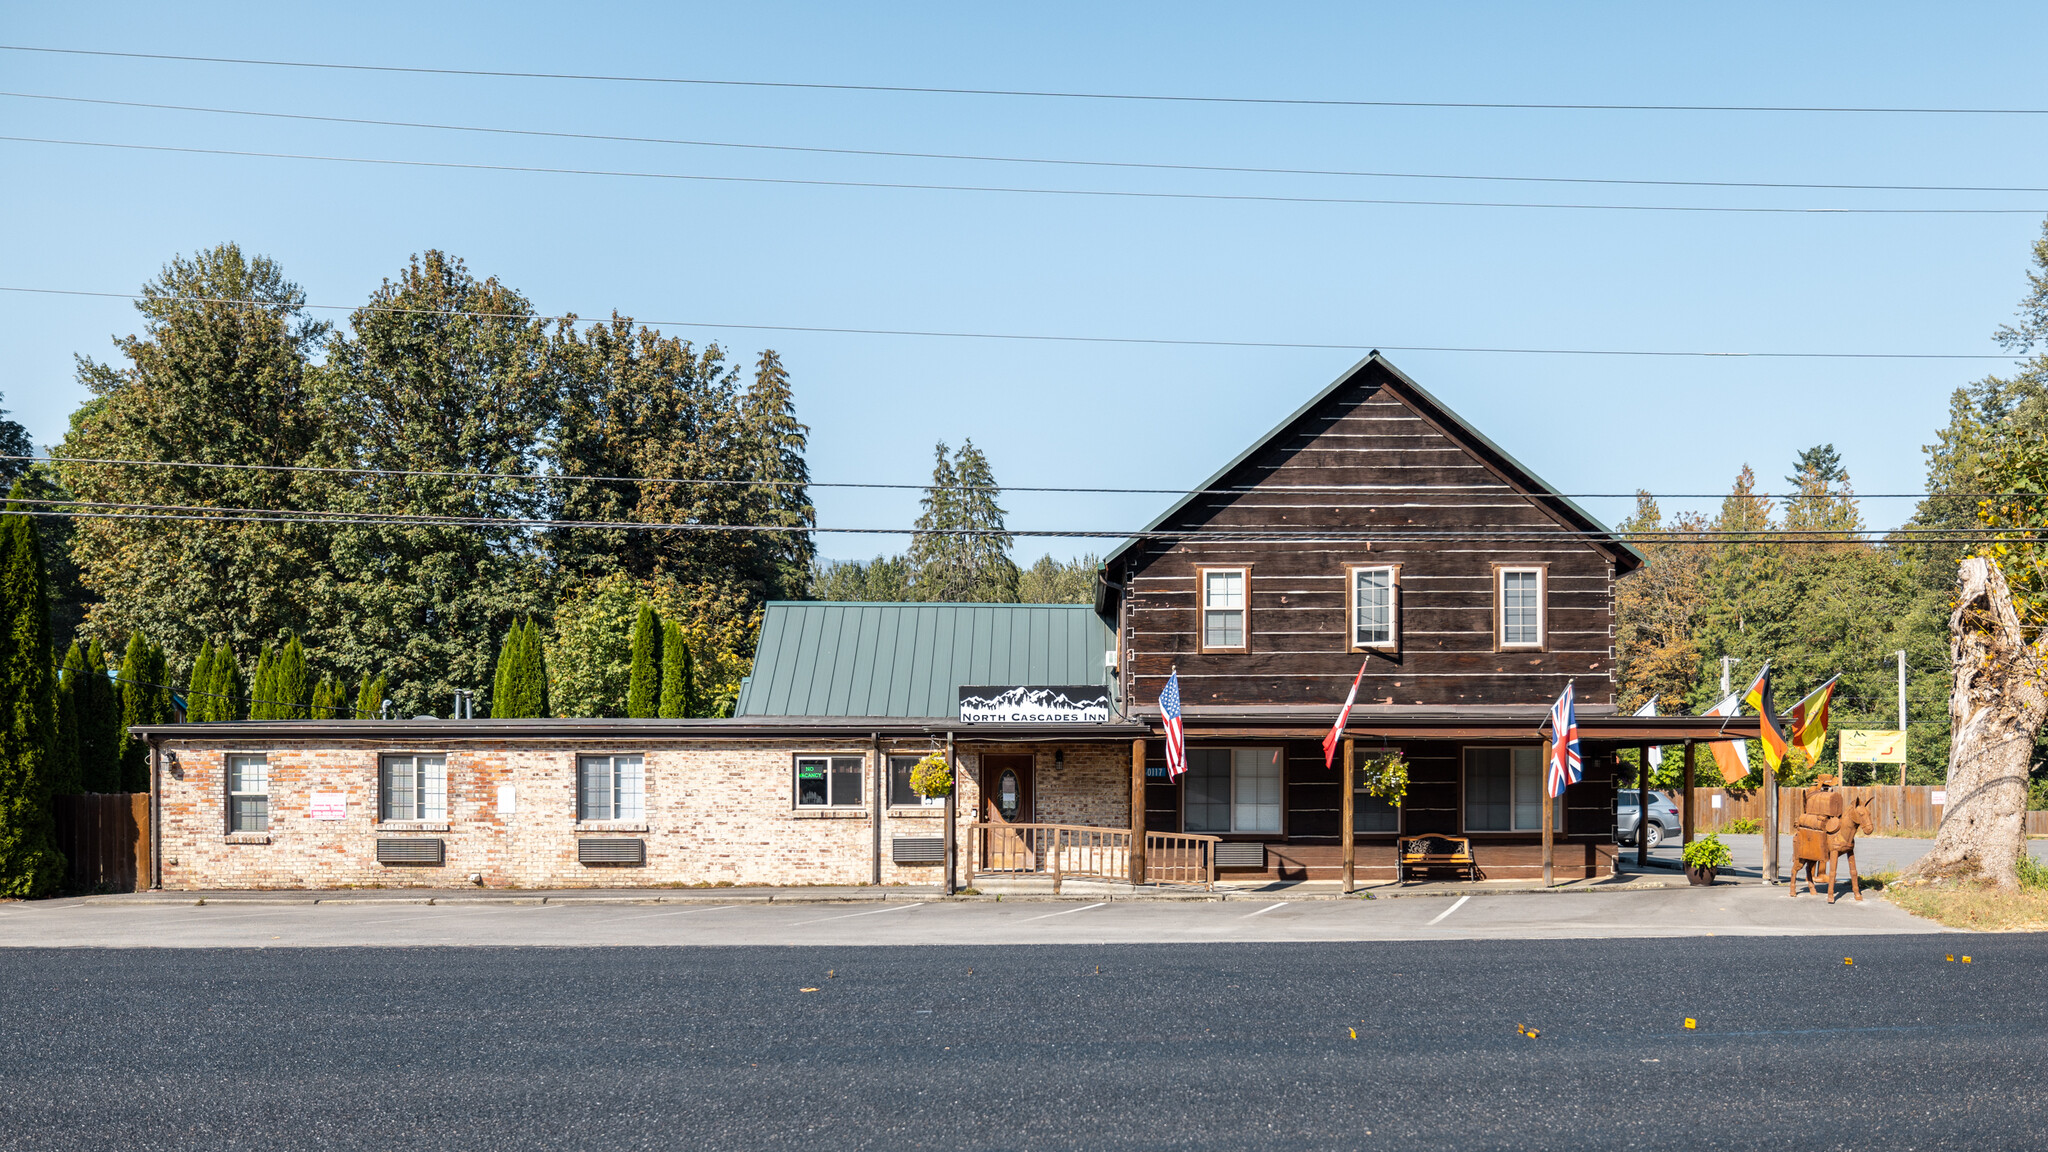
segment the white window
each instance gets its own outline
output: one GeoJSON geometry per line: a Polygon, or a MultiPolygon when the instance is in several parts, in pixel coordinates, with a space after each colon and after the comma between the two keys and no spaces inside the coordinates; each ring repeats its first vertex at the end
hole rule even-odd
{"type": "Polygon", "coordinates": [[[1355,568],[1351,570],[1351,598],[1352,644],[1354,648],[1391,647],[1395,641],[1395,599],[1397,583],[1396,568],[1388,567],[1355,568]]]}
{"type": "Polygon", "coordinates": [[[441,821],[447,818],[445,757],[437,755],[384,756],[381,762],[380,817],[385,820],[402,821],[441,821]]]}
{"type": "Polygon", "coordinates": [[[267,757],[261,754],[235,754],[227,757],[226,776],[229,799],[229,829],[233,832],[265,832],[269,830],[269,807],[267,757]]]}
{"type": "Polygon", "coordinates": [[[1543,748],[1536,746],[1504,748],[1469,748],[1465,750],[1464,827],[1466,831],[1541,831],[1542,800],[1541,796],[1543,748]]]}
{"type": "Polygon", "coordinates": [[[918,756],[890,756],[889,761],[889,784],[888,803],[893,807],[941,807],[944,803],[943,796],[921,797],[911,786],[912,771],[922,758],[918,756]]]}
{"type": "Polygon", "coordinates": [[[1246,645],[1247,621],[1247,569],[1200,569],[1202,647],[1206,650],[1244,649],[1246,645]]]}
{"type": "Polygon", "coordinates": [[[862,781],[864,758],[859,756],[800,756],[795,759],[794,774],[795,805],[800,808],[859,807],[862,802],[862,781]]]}
{"type": "Polygon", "coordinates": [[[640,755],[579,756],[577,819],[587,821],[628,821],[644,819],[644,788],[643,759],[640,755]]]}
{"type": "Polygon", "coordinates": [[[1540,647],[1543,643],[1543,570],[1538,568],[1503,568],[1498,571],[1499,641],[1502,648],[1523,647],[1540,647]]]}
{"type": "Polygon", "coordinates": [[[1282,772],[1279,748],[1189,749],[1183,826],[1187,832],[1279,833],[1282,829],[1282,772]]]}

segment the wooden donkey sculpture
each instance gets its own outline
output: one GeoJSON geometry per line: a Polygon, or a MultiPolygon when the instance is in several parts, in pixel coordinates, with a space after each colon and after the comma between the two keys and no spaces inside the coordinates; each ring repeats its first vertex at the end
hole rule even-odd
{"type": "Polygon", "coordinates": [[[1861,902],[1860,879],[1854,856],[1856,835],[1875,832],[1875,823],[1870,811],[1871,795],[1866,789],[1847,794],[1833,789],[1834,777],[1822,776],[1819,788],[1808,790],[1804,797],[1804,812],[1796,822],[1794,832],[1794,858],[1789,895],[1798,896],[1800,869],[1805,869],[1808,890],[1817,893],[1816,871],[1824,866],[1827,875],[1829,904],[1835,903],[1837,863],[1846,856],[1854,900],[1861,902]]]}

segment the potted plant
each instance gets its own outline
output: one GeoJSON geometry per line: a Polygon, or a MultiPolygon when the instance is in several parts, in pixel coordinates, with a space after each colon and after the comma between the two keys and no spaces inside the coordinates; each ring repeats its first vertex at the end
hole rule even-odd
{"type": "Polygon", "coordinates": [[[1700,886],[1713,885],[1718,869],[1732,864],[1732,854],[1729,848],[1718,839],[1718,834],[1710,833],[1685,846],[1683,856],[1686,873],[1691,884],[1700,886]]]}
{"type": "Polygon", "coordinates": [[[920,796],[928,799],[949,796],[953,790],[954,781],[951,766],[942,753],[934,752],[919,760],[913,767],[910,776],[910,787],[920,796]]]}

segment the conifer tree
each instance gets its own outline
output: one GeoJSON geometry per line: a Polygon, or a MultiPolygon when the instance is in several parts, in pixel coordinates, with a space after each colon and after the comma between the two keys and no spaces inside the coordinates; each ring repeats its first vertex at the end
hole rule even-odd
{"type": "Polygon", "coordinates": [[[85,651],[85,675],[74,691],[79,717],[80,773],[82,786],[88,793],[112,793],[120,789],[120,760],[124,739],[120,725],[121,718],[117,686],[108,678],[109,660],[101,640],[93,639],[85,651]]]}
{"type": "Polygon", "coordinates": [[[145,792],[149,790],[149,771],[146,745],[140,740],[127,734],[127,728],[165,723],[171,716],[170,691],[165,685],[167,660],[163,651],[138,632],[131,635],[119,673],[119,768],[118,791],[145,792]]]}
{"type": "Polygon", "coordinates": [[[332,719],[339,713],[346,691],[331,673],[320,677],[315,684],[311,698],[309,713],[311,719],[332,719]]]}
{"type": "Polygon", "coordinates": [[[387,685],[384,676],[365,677],[361,685],[355,701],[354,719],[374,719],[380,717],[382,705],[387,696],[387,685]]]}
{"type": "Polygon", "coordinates": [[[495,719],[507,719],[516,716],[511,682],[518,649],[523,641],[523,631],[516,622],[506,635],[500,646],[494,673],[490,716],[495,719]]]}
{"type": "MultiPolygon", "coordinates": [[[[46,580],[37,533],[28,515],[0,515],[0,620],[6,623],[0,631],[0,896],[35,897],[54,890],[63,880],[66,864],[55,846],[51,796],[52,747],[56,737],[54,663],[49,640],[46,580]]],[[[19,513],[23,506],[10,504],[10,512],[19,513]]]]}
{"type": "Polygon", "coordinates": [[[312,694],[313,682],[307,665],[302,643],[295,634],[287,640],[273,666],[274,685],[280,719],[306,719],[308,703],[312,694]]]}
{"type": "Polygon", "coordinates": [[[211,690],[214,695],[216,711],[215,718],[224,721],[234,721],[243,718],[243,702],[248,693],[248,688],[238,661],[229,642],[225,638],[215,652],[211,690]]]}
{"type": "Polygon", "coordinates": [[[215,701],[213,697],[214,649],[210,638],[204,638],[198,654],[194,657],[186,697],[188,722],[207,722],[215,719],[215,701]]]}
{"type": "Polygon", "coordinates": [[[661,718],[686,718],[692,715],[695,695],[692,657],[681,626],[673,621],[663,625],[662,653],[662,685],[660,712],[661,718]]]}
{"type": "Polygon", "coordinates": [[[651,718],[659,716],[661,638],[658,621],[652,604],[642,603],[633,631],[631,649],[631,669],[628,687],[627,716],[635,718],[651,718]]]}
{"type": "Polygon", "coordinates": [[[947,445],[938,442],[932,481],[924,496],[908,556],[912,572],[911,593],[915,600],[946,602],[1016,602],[1019,572],[1008,556],[1013,537],[1006,532],[1005,511],[997,501],[996,482],[986,457],[969,439],[949,459],[947,445]]]}
{"type": "Polygon", "coordinates": [[[551,716],[549,677],[546,661],[545,641],[539,624],[530,617],[526,624],[526,642],[524,658],[528,697],[532,705],[532,715],[537,718],[551,716]]]}
{"type": "Polygon", "coordinates": [[[83,762],[81,758],[79,699],[81,685],[86,678],[85,656],[75,639],[67,651],[63,667],[56,684],[57,729],[52,764],[52,795],[69,795],[83,792],[83,762]]]}
{"type": "Polygon", "coordinates": [[[251,720],[267,720],[280,718],[278,712],[275,670],[276,660],[268,644],[260,649],[253,685],[249,712],[251,720]]]}

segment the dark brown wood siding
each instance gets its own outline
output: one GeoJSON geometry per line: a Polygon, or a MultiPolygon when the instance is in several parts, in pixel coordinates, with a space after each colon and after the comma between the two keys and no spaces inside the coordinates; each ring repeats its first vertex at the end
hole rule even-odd
{"type": "Polygon", "coordinates": [[[1339,703],[1363,656],[1348,643],[1347,568],[1377,564],[1399,565],[1396,651],[1371,657],[1359,700],[1402,705],[1536,704],[1551,701],[1571,678],[1582,704],[1612,703],[1612,556],[1545,506],[1546,497],[1517,489],[1478,447],[1463,445],[1368,373],[1338,389],[1218,483],[1231,491],[1197,496],[1161,528],[1172,531],[1326,527],[1390,535],[1358,543],[1305,540],[1259,543],[1192,538],[1141,543],[1128,554],[1123,637],[1136,701],[1153,702],[1168,672],[1177,668],[1187,705],[1339,703]],[[1198,567],[1248,567],[1249,636],[1245,652],[1202,653],[1198,640],[1198,567]],[[1500,565],[1542,567],[1546,573],[1545,635],[1542,650],[1501,650],[1496,641],[1495,570],[1500,565]],[[1419,530],[1448,534],[1425,542],[1393,536],[1419,530]],[[1487,539],[1504,531],[1516,539],[1487,539]]]}

